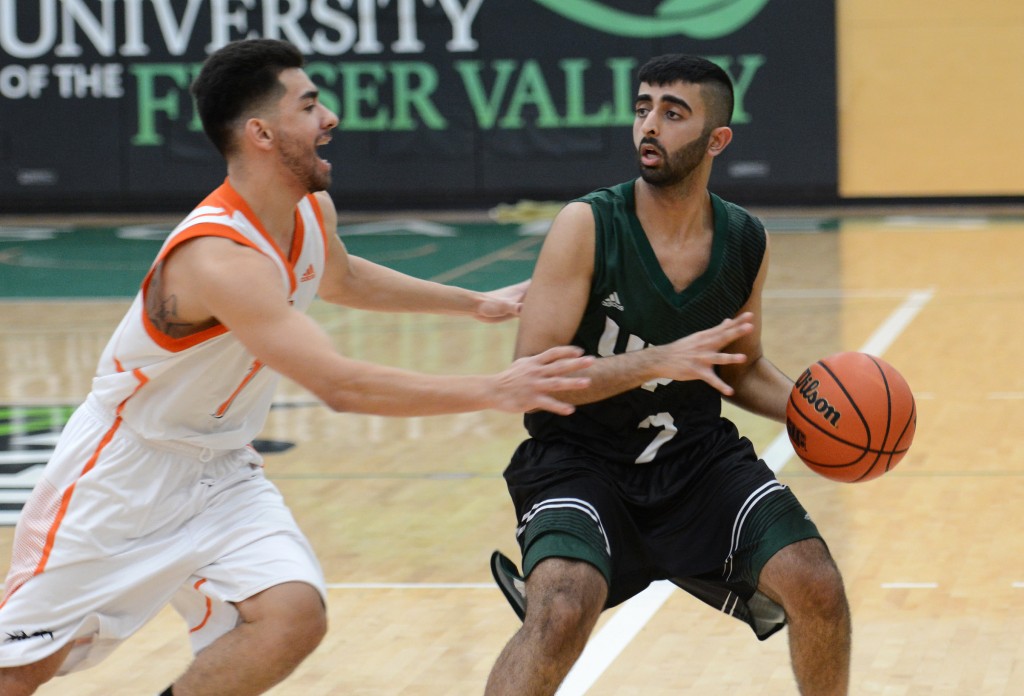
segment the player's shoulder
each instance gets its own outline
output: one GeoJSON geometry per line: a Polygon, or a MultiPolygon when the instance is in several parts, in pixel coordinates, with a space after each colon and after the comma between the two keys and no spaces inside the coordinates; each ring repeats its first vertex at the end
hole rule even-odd
{"type": "Polygon", "coordinates": [[[595,189],[584,195],[578,198],[573,202],[579,202],[591,205],[595,204],[612,205],[631,205],[634,199],[634,179],[614,185],[595,189]]]}
{"type": "Polygon", "coordinates": [[[636,217],[635,179],[615,185],[596,189],[572,201],[569,205],[574,206],[581,220],[586,220],[589,230],[609,230],[633,224],[629,221],[636,217]]]}
{"type": "Polygon", "coordinates": [[[713,192],[709,192],[714,207],[724,209],[728,215],[735,218],[739,221],[752,223],[763,227],[763,224],[757,216],[745,207],[741,205],[721,197],[713,192]]]}
{"type": "Polygon", "coordinates": [[[337,225],[337,210],[332,198],[327,191],[319,191],[310,195],[309,198],[317,212],[318,216],[323,222],[326,229],[334,229],[337,225]]]}
{"type": "Polygon", "coordinates": [[[332,198],[327,191],[322,190],[311,194],[312,200],[325,212],[329,210],[331,213],[336,214],[336,208],[332,198]]]}
{"type": "Polygon", "coordinates": [[[740,205],[724,199],[714,193],[710,193],[716,217],[722,216],[728,229],[761,238],[766,237],[766,230],[762,221],[747,209],[740,205]]]}

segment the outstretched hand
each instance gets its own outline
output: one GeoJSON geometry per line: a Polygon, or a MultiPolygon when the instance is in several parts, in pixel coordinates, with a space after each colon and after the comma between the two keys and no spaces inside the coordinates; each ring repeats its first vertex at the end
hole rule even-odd
{"type": "Polygon", "coordinates": [[[726,396],[733,396],[734,390],[716,372],[715,367],[720,365],[741,364],[747,360],[747,356],[741,353],[732,353],[720,352],[723,348],[744,336],[748,335],[753,329],[753,314],[748,311],[734,318],[726,319],[715,327],[691,334],[661,347],[667,353],[666,361],[671,367],[672,373],[665,376],[680,381],[699,379],[704,381],[726,396]]]}
{"type": "Polygon", "coordinates": [[[531,280],[526,280],[519,283],[485,293],[484,299],[478,307],[475,316],[477,320],[487,323],[495,323],[518,317],[521,311],[523,299],[531,280]]]}
{"type": "Polygon", "coordinates": [[[596,358],[592,356],[584,356],[580,348],[572,346],[557,346],[536,355],[517,359],[506,369],[495,376],[497,383],[492,393],[496,401],[494,408],[504,411],[520,413],[536,410],[546,410],[561,415],[570,415],[574,410],[574,406],[554,398],[552,393],[585,389],[590,385],[590,379],[571,374],[591,366],[596,358]]]}

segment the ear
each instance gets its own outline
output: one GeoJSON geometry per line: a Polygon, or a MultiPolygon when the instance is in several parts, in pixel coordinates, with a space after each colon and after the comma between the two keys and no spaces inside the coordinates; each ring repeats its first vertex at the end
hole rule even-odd
{"type": "Polygon", "coordinates": [[[244,126],[244,139],[256,148],[266,150],[272,147],[274,140],[274,136],[273,132],[270,128],[269,123],[262,119],[253,117],[247,120],[244,126]]]}
{"type": "Polygon", "coordinates": [[[707,151],[710,156],[715,157],[722,153],[732,140],[733,133],[730,127],[717,127],[711,133],[709,139],[707,151]]]}

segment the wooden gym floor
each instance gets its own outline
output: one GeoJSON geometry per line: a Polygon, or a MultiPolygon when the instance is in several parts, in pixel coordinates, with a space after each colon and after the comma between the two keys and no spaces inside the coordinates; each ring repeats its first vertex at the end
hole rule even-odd
{"type": "MultiPolygon", "coordinates": [[[[1021,693],[1024,676],[1024,543],[1019,506],[1024,497],[1024,375],[1024,213],[1005,211],[917,210],[763,214],[773,238],[773,266],[765,301],[766,354],[792,377],[816,358],[844,349],[879,353],[902,371],[917,395],[919,419],[915,444],[898,468],[877,481],[851,485],[824,481],[792,460],[780,426],[728,410],[807,507],[833,550],[847,583],[854,619],[852,694],[887,696],[995,696],[1021,693]]],[[[497,547],[518,560],[512,512],[500,473],[523,433],[518,416],[493,413],[402,420],[332,414],[295,386],[285,385],[263,438],[295,446],[266,458],[267,468],[319,553],[330,587],[330,633],[315,654],[272,694],[314,696],[323,694],[438,696],[482,693],[489,667],[519,623],[489,578],[488,556],[497,547]]],[[[98,272],[100,289],[121,278],[133,287],[148,262],[109,251],[43,252],[26,232],[43,223],[0,222],[0,287],[12,280],[0,305],[0,405],[73,406],[86,394],[97,354],[129,301],[125,295],[96,299],[91,285],[76,291],[75,280],[98,272]]],[[[789,667],[785,632],[760,644],[746,627],[682,593],[656,585],[632,602],[606,613],[562,695],[789,695],[797,693],[789,667]]],[[[476,229],[408,221],[341,229],[353,251],[426,277],[488,289],[528,274],[541,240],[543,220],[512,218],[476,229]]],[[[347,355],[429,371],[497,371],[510,360],[515,324],[485,325],[462,319],[365,314],[317,304],[314,311],[347,355]]],[[[167,609],[101,666],[47,684],[42,695],[109,696],[159,693],[190,660],[184,624],[167,609]]],[[[9,408],[1,464],[43,449],[53,434],[19,435],[9,408]]],[[[22,466],[0,492],[2,502],[14,501],[34,469],[22,466]]],[[[13,528],[0,526],[0,559],[8,559],[13,528]]]]}

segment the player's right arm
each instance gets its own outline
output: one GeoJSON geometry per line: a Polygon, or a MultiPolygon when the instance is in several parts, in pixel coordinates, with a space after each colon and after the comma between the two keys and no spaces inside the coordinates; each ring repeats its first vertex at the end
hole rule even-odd
{"type": "MultiPolygon", "coordinates": [[[[350,254],[337,234],[328,234],[326,261],[318,292],[320,299],[336,304],[365,310],[395,312],[412,312],[465,315],[487,323],[506,321],[518,316],[526,282],[489,292],[480,292],[418,278],[350,254]]],[[[322,212],[325,230],[337,229],[337,213],[332,200],[326,192],[317,192],[316,198],[322,212]]]]}
{"type": "MultiPolygon", "coordinates": [[[[594,217],[589,204],[573,201],[562,209],[553,222],[539,256],[521,314],[515,356],[520,357],[538,354],[551,347],[571,343],[586,307],[593,279],[596,231],[594,217]]],[[[682,381],[701,379],[728,395],[733,391],[715,372],[715,366],[743,362],[744,355],[720,352],[722,348],[751,331],[750,315],[742,315],[734,319],[727,319],[716,327],[690,335],[672,343],[601,358],[581,373],[592,379],[589,388],[558,394],[559,399],[576,404],[598,401],[639,386],[654,379],[665,378],[682,381]]]]}
{"type": "Polygon", "coordinates": [[[748,313],[753,317],[753,330],[725,348],[729,351],[742,353],[748,356],[746,363],[726,366],[721,371],[721,378],[734,389],[730,397],[730,402],[751,412],[781,423],[786,422],[786,406],[793,384],[792,380],[765,357],[761,337],[763,313],[762,308],[762,299],[769,268],[770,242],[766,247],[760,268],[749,296],[741,311],[748,313]]]}
{"type": "Polygon", "coordinates": [[[310,390],[333,410],[396,416],[427,415],[489,409],[517,412],[539,409],[568,414],[573,408],[549,395],[553,392],[568,392],[588,384],[574,373],[591,362],[572,347],[559,347],[527,360],[518,360],[501,373],[486,375],[430,375],[351,359],[337,353],[326,333],[311,318],[290,306],[275,264],[261,253],[223,238],[201,237],[182,244],[164,263],[161,291],[164,299],[171,298],[179,324],[201,326],[213,319],[224,324],[259,361],[310,390]]]}

